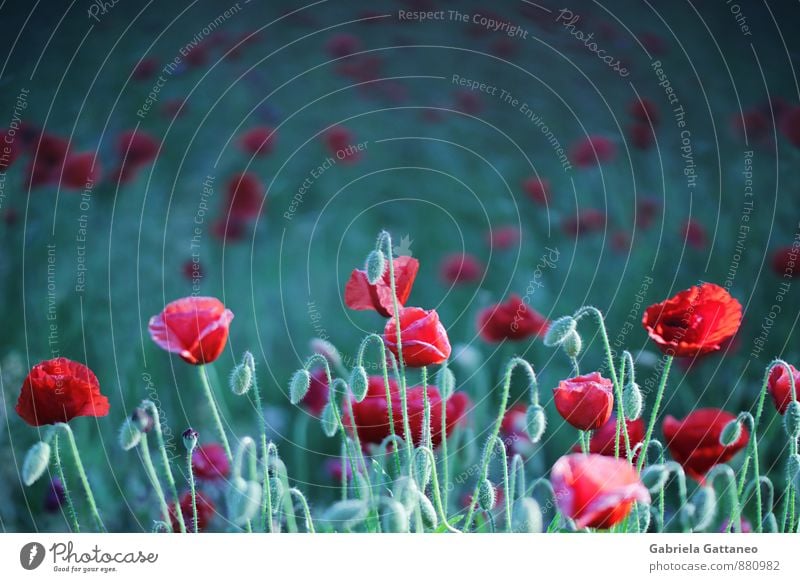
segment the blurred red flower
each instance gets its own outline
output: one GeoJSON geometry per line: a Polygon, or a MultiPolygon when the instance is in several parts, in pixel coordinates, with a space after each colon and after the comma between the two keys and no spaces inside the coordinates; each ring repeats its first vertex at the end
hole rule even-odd
{"type": "Polygon", "coordinates": [[[779,276],[794,278],[800,276],[800,261],[797,260],[800,258],[800,247],[788,246],[776,249],[773,253],[771,260],[771,265],[774,272],[779,276]]]}
{"type": "MultiPolygon", "coordinates": [[[[353,418],[362,443],[380,444],[390,433],[389,418],[385,384],[382,376],[370,376],[367,395],[362,402],[351,401],[353,414],[351,419],[348,410],[345,411],[345,424],[352,432],[353,426],[353,418]]],[[[420,445],[422,440],[424,413],[424,395],[422,386],[409,387],[407,391],[408,414],[410,430],[415,445],[420,445]]],[[[465,393],[455,392],[446,402],[446,426],[448,436],[453,428],[465,422],[466,414],[471,404],[469,397],[465,393]]],[[[430,416],[432,440],[434,448],[440,444],[442,437],[441,425],[442,409],[442,399],[437,387],[429,385],[427,391],[430,407],[430,416]]],[[[389,384],[392,408],[392,422],[395,434],[402,438],[404,434],[401,399],[397,383],[390,377],[389,384]]]]}
{"type": "Polygon", "coordinates": [[[519,228],[515,226],[503,226],[496,228],[491,228],[487,236],[489,244],[492,249],[504,250],[512,247],[520,241],[521,235],[519,228]]]}
{"type": "MultiPolygon", "coordinates": [[[[782,416],[786,411],[791,400],[792,402],[790,377],[783,366],[777,366],[772,369],[768,381],[768,389],[777,410],[782,416]]],[[[790,365],[795,385],[795,400],[800,390],[800,372],[794,366],[790,365]]]]}
{"type": "Polygon", "coordinates": [[[635,221],[637,226],[643,229],[648,229],[651,225],[653,220],[657,214],[660,208],[659,202],[655,198],[645,196],[637,199],[636,212],[636,217],[635,221]]]}
{"type": "Polygon", "coordinates": [[[526,339],[533,336],[540,336],[546,333],[549,323],[546,318],[529,306],[516,294],[511,294],[505,303],[499,303],[484,309],[478,314],[477,323],[479,333],[484,340],[491,343],[496,343],[505,340],[510,340],[514,341],[526,339]]]}
{"type": "MultiPolygon", "coordinates": [[[[198,491],[196,494],[197,516],[197,528],[199,532],[205,530],[216,512],[215,504],[206,496],[198,491]]],[[[194,529],[194,521],[191,491],[187,491],[181,495],[179,503],[186,527],[188,533],[193,533],[194,529]]],[[[179,533],[180,529],[175,510],[174,505],[170,505],[170,515],[173,532],[179,533]]]]}
{"type": "Polygon", "coordinates": [[[69,141],[60,137],[48,134],[41,134],[39,141],[33,145],[33,157],[28,166],[27,185],[32,188],[46,184],[54,183],[58,180],[66,158],[69,152],[69,141]]]}
{"type": "Polygon", "coordinates": [[[739,302],[735,299],[723,288],[711,283],[703,283],[683,291],[661,303],[651,305],[645,311],[642,322],[650,337],[665,354],[681,357],[693,357],[719,350],[724,342],[733,337],[738,330],[742,319],[742,308],[739,302]]]}
{"type": "Polygon", "coordinates": [[[574,520],[578,528],[591,527],[601,529],[607,529],[620,522],[629,514],[634,502],[650,504],[650,497],[647,489],[643,486],[635,469],[625,460],[599,455],[570,454],[557,460],[551,470],[550,479],[554,489],[556,502],[562,514],[574,520]]]}
{"type": "Polygon", "coordinates": [[[651,148],[655,142],[655,136],[651,127],[648,125],[641,123],[634,123],[628,127],[628,135],[631,142],[636,149],[645,151],[651,148]]]}
{"type": "Polygon", "coordinates": [[[770,118],[761,111],[757,109],[750,109],[734,114],[731,118],[730,124],[736,137],[742,139],[746,139],[750,142],[763,139],[769,135],[771,122],[770,118]]]}
{"type": "Polygon", "coordinates": [[[333,36],[328,39],[325,45],[325,49],[329,56],[333,58],[338,58],[347,56],[361,50],[361,41],[354,35],[345,33],[341,33],[333,36]]]}
{"type": "Polygon", "coordinates": [[[536,176],[532,176],[523,181],[522,187],[525,193],[535,202],[542,205],[547,205],[550,198],[550,183],[547,179],[542,179],[536,176]]]}
{"type": "Polygon", "coordinates": [[[327,379],[327,375],[324,368],[320,367],[313,370],[310,375],[311,377],[310,386],[308,391],[299,404],[308,412],[314,416],[319,417],[329,400],[329,391],[327,379]]]}
{"type": "Polygon", "coordinates": [[[616,156],[616,145],[608,138],[603,136],[595,135],[593,136],[588,136],[578,140],[571,148],[569,156],[573,164],[578,167],[588,167],[612,161],[616,156]]]}
{"type": "Polygon", "coordinates": [[[216,298],[191,296],[174,301],[168,304],[161,313],[152,317],[149,322],[149,332],[154,342],[166,351],[179,354],[182,359],[193,365],[200,365],[212,362],[222,353],[228,337],[229,327],[234,315],[216,298]]]}
{"type": "Polygon", "coordinates": [[[442,262],[440,269],[441,276],[444,281],[451,284],[470,283],[480,281],[483,271],[483,267],[477,259],[472,255],[466,253],[464,254],[452,254],[445,257],[442,262]]]}
{"type": "MultiPolygon", "coordinates": [[[[403,358],[405,365],[411,367],[421,367],[443,363],[450,355],[451,348],[445,328],[441,323],[435,310],[428,311],[415,307],[405,307],[400,310],[399,317],[403,358]]],[[[387,321],[384,331],[384,340],[387,346],[395,356],[399,358],[397,339],[396,319],[393,317],[387,321]]]]}
{"type": "MultiPolygon", "coordinates": [[[[348,308],[356,310],[374,310],[385,317],[390,317],[393,310],[393,303],[389,268],[387,263],[387,267],[382,277],[374,286],[368,282],[366,271],[357,269],[353,270],[345,288],[345,303],[348,308]]],[[[396,293],[399,306],[403,306],[410,294],[419,268],[419,262],[414,258],[407,256],[401,256],[394,259],[396,293]]]]}
{"type": "Polygon", "coordinates": [[[269,154],[273,151],[277,140],[277,135],[276,130],[270,127],[261,126],[250,129],[239,137],[238,143],[240,148],[247,153],[257,156],[261,156],[269,154]]]}
{"type": "Polygon", "coordinates": [[[99,383],[96,376],[86,365],[62,357],[41,362],[33,367],[25,379],[16,406],[16,412],[24,421],[33,426],[39,426],[61,422],[67,422],[76,417],[85,416],[102,417],[108,414],[110,406],[107,398],[101,394],[99,383]]]}
{"type": "Polygon", "coordinates": [[[665,417],[662,427],[667,446],[673,458],[682,465],[687,475],[703,483],[705,474],[716,464],[727,462],[746,446],[749,439],[749,433],[746,427],[742,427],[742,434],[736,442],[726,448],[720,442],[720,436],[724,427],[737,417],[725,411],[714,408],[696,409],[683,419],[679,420],[669,415],[665,417]]]}
{"type": "Polygon", "coordinates": [[[645,97],[640,97],[635,99],[628,105],[628,112],[633,119],[646,125],[650,125],[655,126],[659,124],[660,120],[660,115],[656,105],[653,101],[645,97]]]}
{"type": "Polygon", "coordinates": [[[708,243],[708,238],[704,227],[700,223],[693,219],[689,219],[684,224],[681,232],[685,240],[690,247],[700,250],[704,249],[708,243]]]}
{"type": "Polygon", "coordinates": [[[159,147],[157,141],[148,134],[140,130],[132,130],[123,132],[118,138],[116,147],[121,166],[132,166],[131,171],[134,171],[154,160],[157,156],[159,147]]]}
{"type": "Polygon", "coordinates": [[[796,147],[800,147],[800,107],[793,107],[783,115],[780,125],[780,129],[784,136],[788,139],[790,143],[796,147]]]}
{"type": "Polygon", "coordinates": [[[158,61],[153,57],[148,57],[137,62],[133,70],[132,76],[134,80],[141,81],[150,79],[155,74],[158,69],[158,61]]]}
{"type": "Polygon", "coordinates": [[[353,133],[348,129],[342,126],[334,126],[327,131],[324,135],[324,142],[330,153],[335,156],[338,160],[347,163],[353,163],[359,160],[362,153],[358,150],[353,133]]]}
{"type": "Polygon", "coordinates": [[[530,439],[527,432],[527,406],[524,404],[517,404],[508,409],[502,420],[500,432],[503,441],[508,451],[509,459],[516,453],[525,458],[533,454],[535,445],[530,439]]]}
{"type": "Polygon", "coordinates": [[[247,220],[258,217],[263,203],[264,186],[257,176],[248,172],[244,172],[232,175],[227,184],[227,214],[234,220],[247,220]]]}
{"type": "Polygon", "coordinates": [[[606,223],[606,216],[602,211],[595,209],[579,210],[578,215],[566,216],[562,223],[562,229],[567,235],[576,236],[604,230],[606,223]]]}
{"type": "Polygon", "coordinates": [[[226,478],[230,472],[230,465],[224,447],[217,443],[210,443],[208,444],[199,446],[192,452],[192,465],[194,474],[196,478],[201,480],[212,481],[226,478]]]}
{"type": "Polygon", "coordinates": [[[611,381],[603,377],[597,372],[564,380],[553,390],[556,409],[567,422],[577,429],[584,431],[599,429],[609,420],[614,405],[613,386],[611,381]]]}
{"type": "Polygon", "coordinates": [[[99,163],[95,158],[94,152],[84,152],[86,153],[70,154],[66,159],[64,165],[62,178],[61,182],[64,187],[75,189],[83,189],[99,180],[101,169],[99,163]]]}

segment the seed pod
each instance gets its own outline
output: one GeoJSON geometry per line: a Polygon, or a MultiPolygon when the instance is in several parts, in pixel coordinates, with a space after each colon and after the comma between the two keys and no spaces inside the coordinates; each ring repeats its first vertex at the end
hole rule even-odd
{"type": "Polygon", "coordinates": [[[577,324],[576,320],[571,316],[564,316],[557,319],[551,323],[544,337],[544,344],[548,347],[555,347],[561,345],[569,334],[575,332],[577,324]]]}
{"type": "Polygon", "coordinates": [[[243,355],[242,361],[242,365],[248,368],[252,376],[256,375],[255,374],[255,363],[253,355],[250,351],[245,351],[243,355]]]}
{"type": "Polygon", "coordinates": [[[310,388],[310,384],[311,380],[309,372],[305,369],[301,368],[294,373],[290,381],[289,392],[290,400],[292,404],[298,404],[305,396],[310,388]]]}
{"type": "Polygon", "coordinates": [[[141,440],[142,433],[138,426],[131,418],[127,418],[121,425],[119,433],[119,442],[122,449],[126,451],[130,450],[137,446],[141,440]]]}
{"type": "Polygon", "coordinates": [[[784,414],[784,425],[786,433],[790,439],[798,439],[800,436],[800,402],[795,400],[790,402],[784,414]]]}
{"type": "Polygon", "coordinates": [[[39,441],[32,446],[27,452],[23,463],[22,472],[22,478],[25,485],[30,486],[40,478],[48,467],[50,459],[51,449],[50,445],[44,441],[39,441]]]}
{"type": "Polygon", "coordinates": [[[528,407],[526,414],[526,430],[530,439],[533,443],[537,443],[541,440],[546,428],[546,417],[543,408],[539,405],[532,405],[528,407]]]}
{"type": "Polygon", "coordinates": [[[240,396],[246,394],[250,389],[252,385],[252,373],[251,368],[243,364],[239,364],[233,368],[229,381],[230,388],[233,393],[240,396]]]}
{"type": "Polygon", "coordinates": [[[413,466],[414,470],[414,478],[419,489],[424,491],[430,480],[432,473],[432,468],[429,456],[426,454],[416,454],[414,458],[414,462],[413,466]]]}
{"type": "Polygon", "coordinates": [[[734,419],[726,424],[720,434],[720,444],[724,447],[729,447],[738,441],[742,433],[742,427],[738,419],[734,419]]]}
{"type": "Polygon", "coordinates": [[[800,492],[800,455],[794,454],[787,459],[787,475],[789,479],[794,485],[795,489],[800,492]]]}
{"type": "Polygon", "coordinates": [[[403,505],[399,502],[393,499],[389,499],[385,501],[384,509],[381,512],[381,526],[384,531],[390,533],[407,533],[409,530],[409,517],[403,505]]]}
{"type": "Polygon", "coordinates": [[[191,428],[187,428],[182,434],[182,438],[184,446],[188,451],[192,451],[195,447],[198,441],[199,433],[191,428]]]}
{"type": "Polygon", "coordinates": [[[432,503],[428,497],[424,495],[420,495],[419,498],[421,514],[424,524],[427,528],[434,529],[438,526],[438,518],[436,512],[432,503]]]}
{"type": "Polygon", "coordinates": [[[622,397],[623,410],[625,418],[632,420],[636,420],[641,416],[643,405],[643,397],[639,385],[634,382],[627,384],[623,390],[622,397]]]}
{"type": "Polygon", "coordinates": [[[717,499],[716,494],[713,488],[708,486],[701,486],[696,492],[693,497],[693,504],[695,511],[691,522],[695,531],[701,531],[710,526],[715,516],[717,507],[717,499]]]}
{"type": "Polygon", "coordinates": [[[493,485],[489,479],[484,479],[481,483],[478,492],[478,504],[481,509],[485,511],[490,511],[495,507],[497,494],[493,485]]]}
{"type": "Polygon", "coordinates": [[[437,383],[443,400],[448,400],[455,390],[456,381],[453,373],[447,366],[441,367],[437,374],[437,383]]]}
{"type": "Polygon", "coordinates": [[[325,511],[324,520],[328,522],[338,531],[349,529],[357,525],[366,519],[368,512],[368,504],[361,500],[349,499],[336,502],[325,511]]]}
{"type": "Polygon", "coordinates": [[[650,493],[655,494],[661,491],[667,483],[669,476],[669,472],[664,465],[658,464],[647,466],[641,473],[641,480],[643,485],[647,488],[650,493]]]}
{"type": "Polygon", "coordinates": [[[566,336],[561,344],[562,348],[568,357],[576,359],[582,350],[582,341],[580,336],[577,331],[573,331],[566,336]]]}
{"type": "Polygon", "coordinates": [[[335,436],[337,433],[339,428],[334,408],[335,405],[329,401],[324,407],[320,417],[321,426],[326,436],[331,437],[335,436]]]}
{"type": "Polygon", "coordinates": [[[364,367],[360,365],[353,367],[350,377],[350,388],[356,401],[361,403],[367,395],[369,383],[366,371],[364,367]]]}
{"type": "Polygon", "coordinates": [[[533,498],[527,497],[516,499],[512,508],[511,524],[513,532],[522,533],[541,533],[543,530],[542,515],[539,505],[533,498]]]}
{"type": "Polygon", "coordinates": [[[270,477],[269,481],[270,495],[272,503],[273,514],[277,514],[280,509],[280,505],[278,501],[281,497],[283,493],[284,489],[283,485],[279,478],[275,477],[270,477]]]}
{"type": "Polygon", "coordinates": [[[379,248],[370,252],[366,259],[365,268],[369,285],[375,285],[380,280],[383,275],[387,265],[386,258],[384,254],[379,248]]]}

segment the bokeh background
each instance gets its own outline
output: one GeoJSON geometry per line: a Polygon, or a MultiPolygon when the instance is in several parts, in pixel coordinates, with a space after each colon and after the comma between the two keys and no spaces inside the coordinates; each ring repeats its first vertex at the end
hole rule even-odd
{"type": "MultiPolygon", "coordinates": [[[[797,362],[798,284],[785,275],[780,252],[798,237],[800,98],[796,69],[800,8],[791,2],[600,2],[400,0],[292,2],[286,1],[78,2],[68,3],[0,3],[0,129],[12,136],[17,157],[0,165],[0,276],[2,283],[0,446],[0,531],[66,530],[64,515],[46,511],[47,479],[25,490],[18,475],[23,453],[39,436],[13,412],[23,377],[34,363],[60,354],[85,363],[96,372],[112,406],[109,417],[72,422],[109,530],[147,531],[158,511],[135,453],[121,453],[116,434],[120,423],[143,398],[156,398],[173,435],[192,425],[206,442],[214,436],[195,370],[153,345],[146,324],[168,301],[194,293],[219,297],[235,314],[227,350],[212,367],[225,421],[238,437],[257,432],[253,404],[228,392],[225,378],[246,349],[255,354],[270,427],[295,481],[319,507],[337,494],[327,461],[338,456],[338,443],[325,438],[315,418],[288,403],[286,385],[316,336],[330,340],[350,362],[363,335],[383,329],[380,315],[346,309],[343,288],[352,269],[361,267],[380,228],[391,231],[399,254],[417,257],[422,265],[409,304],[437,309],[461,358],[454,364],[459,386],[474,400],[467,433],[457,447],[479,446],[489,425],[502,361],[521,354],[537,368],[551,424],[529,471],[540,474],[575,443],[575,433],[556,416],[549,390],[571,371],[565,358],[536,339],[491,345],[478,336],[476,313],[516,292],[550,320],[590,303],[605,311],[614,348],[636,354],[640,384],[652,400],[658,358],[639,322],[644,308],[702,280],[724,285],[746,307],[743,328],[723,352],[675,368],[663,409],[677,417],[703,405],[736,412],[753,407],[765,365],[776,355],[797,362]],[[44,155],[42,135],[66,139],[70,152],[91,154],[93,183],[89,189],[66,185],[62,175],[30,181],[32,165],[44,155]],[[155,158],[121,174],[119,141],[131,129],[154,137],[155,158]],[[255,212],[243,218],[229,202],[229,182],[242,171],[258,178],[255,212]],[[469,253],[478,267],[476,277],[455,282],[442,267],[447,256],[469,253]],[[271,142],[258,156],[241,147],[240,137],[253,128],[271,128],[271,142]],[[441,20],[416,21],[403,14],[444,10],[441,20]],[[358,153],[337,160],[334,151],[356,145],[358,153]],[[645,115],[637,100],[650,102],[645,115]]],[[[770,471],[782,451],[778,418],[770,410],[761,463],[770,471]]],[[[581,369],[601,366],[601,345],[589,331],[581,369]]],[[[521,384],[512,397],[525,400],[521,384]]]]}

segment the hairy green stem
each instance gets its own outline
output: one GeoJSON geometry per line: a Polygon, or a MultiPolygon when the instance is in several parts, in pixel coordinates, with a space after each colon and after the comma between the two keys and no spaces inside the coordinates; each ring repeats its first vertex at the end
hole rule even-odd
{"type": "Polygon", "coordinates": [[[55,430],[61,430],[66,436],[69,447],[86,497],[89,505],[92,516],[100,532],[105,532],[105,527],[101,518],[82,462],[80,457],[79,450],[72,431],[68,424],[64,423],[56,423],[54,426],[55,430]]]}
{"type": "Polygon", "coordinates": [[[198,369],[199,374],[204,393],[211,411],[214,422],[222,444],[225,450],[229,463],[233,458],[232,453],[226,433],[221,420],[219,412],[208,377],[205,365],[200,365],[198,369]]]}
{"type": "Polygon", "coordinates": [[[140,404],[148,413],[152,417],[153,423],[153,429],[156,435],[156,442],[159,450],[164,471],[173,501],[176,516],[181,533],[186,533],[187,530],[184,517],[182,512],[180,506],[176,483],[174,477],[161,425],[160,415],[157,407],[153,401],[149,400],[145,400],[140,404]]]}
{"type": "Polygon", "coordinates": [[[53,447],[54,461],[56,466],[56,470],[64,490],[64,497],[67,510],[67,515],[72,525],[72,529],[74,533],[80,533],[80,527],[77,515],[67,483],[65,475],[60,453],[59,438],[57,432],[53,433],[53,447]]]}
{"type": "MultiPolygon", "coordinates": [[[[673,355],[668,355],[665,360],[665,364],[657,391],[656,398],[643,442],[648,443],[650,442],[657,420],[669,373],[673,360],[673,355]]],[[[637,471],[641,472],[643,466],[646,458],[646,450],[640,454],[637,464],[637,471]]]]}
{"type": "Polygon", "coordinates": [[[142,433],[139,445],[141,453],[143,465],[150,481],[155,491],[161,510],[162,515],[165,523],[169,527],[169,531],[172,531],[169,508],[162,488],[159,480],[151,457],[146,433],[142,433]]]}

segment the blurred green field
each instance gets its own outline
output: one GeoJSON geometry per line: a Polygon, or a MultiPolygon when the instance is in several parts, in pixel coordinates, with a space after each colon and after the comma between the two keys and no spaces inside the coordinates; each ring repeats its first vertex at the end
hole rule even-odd
{"type": "MultiPolygon", "coordinates": [[[[66,12],[19,2],[0,7],[4,61],[0,68],[0,128],[10,123],[19,91],[29,89],[23,121],[71,140],[73,150],[97,152],[105,176],[113,169],[115,140],[122,131],[138,127],[162,141],[158,157],[129,184],[98,183],[82,209],[80,193],[48,186],[27,191],[24,156],[5,171],[0,212],[15,211],[18,220],[0,223],[0,274],[4,299],[0,345],[3,404],[0,409],[0,527],[4,531],[65,530],[65,518],[42,511],[47,482],[23,489],[18,476],[22,454],[39,436],[13,412],[23,377],[34,363],[59,354],[88,364],[112,403],[109,417],[72,422],[110,531],[147,531],[157,511],[136,454],[120,452],[116,433],[121,422],[143,398],[156,397],[174,435],[192,425],[209,442],[214,434],[194,369],[152,344],[146,322],[169,301],[194,292],[183,266],[191,259],[195,220],[202,218],[199,257],[203,272],[200,294],[219,297],[235,314],[227,350],[212,366],[224,418],[237,437],[257,434],[257,417],[251,403],[227,390],[227,375],[246,349],[254,352],[271,430],[293,477],[319,507],[337,495],[322,462],[339,453],[339,441],[325,438],[317,421],[287,401],[287,380],[308,354],[311,337],[327,337],[349,359],[366,333],[382,331],[384,320],[375,313],[346,310],[341,296],[350,270],[360,267],[383,227],[422,264],[409,304],[438,309],[452,342],[476,348],[483,362],[475,374],[454,365],[459,385],[476,403],[469,423],[478,444],[488,428],[502,362],[514,354],[528,358],[539,375],[551,429],[528,470],[539,476],[576,441],[551,404],[550,389],[571,372],[566,358],[535,340],[496,346],[477,337],[477,311],[539,281],[531,305],[551,320],[589,303],[604,311],[612,338],[640,357],[640,384],[654,383],[657,354],[639,323],[642,309],[702,280],[724,285],[739,254],[730,291],[745,307],[744,324],[730,350],[673,370],[662,411],[681,416],[700,405],[736,412],[753,408],[765,365],[777,355],[797,364],[798,287],[791,284],[760,354],[751,353],[784,281],[770,269],[770,252],[791,243],[798,231],[797,150],[777,131],[747,143],[731,126],[732,117],[780,97],[795,105],[800,97],[793,62],[799,44],[789,27],[799,17],[795,6],[747,7],[754,35],[745,37],[724,3],[691,2],[655,13],[645,2],[573,3],[586,30],[607,30],[597,41],[630,65],[630,77],[620,78],[553,20],[559,5],[542,1],[551,14],[523,2],[435,2],[440,8],[505,16],[529,31],[528,39],[514,39],[456,22],[400,22],[398,2],[322,3],[282,18],[299,3],[245,1],[219,29],[228,39],[259,30],[237,58],[222,58],[226,45],[210,49],[207,63],[170,75],[149,114],[137,116],[155,81],[130,78],[138,60],[153,55],[162,66],[231,5],[223,1],[162,4],[120,2],[95,21],[78,5],[66,12]],[[564,168],[547,137],[518,107],[478,91],[478,111],[458,112],[456,75],[506,89],[541,117],[565,150],[587,134],[606,135],[618,146],[616,160],[594,168],[564,168]],[[222,212],[225,182],[244,169],[256,173],[269,189],[262,214],[240,241],[223,242],[209,231],[222,212]],[[341,31],[354,34],[382,64],[377,79],[359,84],[341,76],[324,43],[341,31]],[[345,125],[366,148],[356,164],[337,163],[320,173],[290,212],[300,185],[329,157],[320,137],[332,125],[345,125]],[[637,94],[653,100],[661,114],[654,147],[641,152],[628,141],[629,105],[637,94]],[[695,188],[687,187],[680,129],[651,63],[659,59],[685,111],[697,176],[695,188]],[[487,268],[482,283],[453,286],[442,279],[439,266],[446,254],[470,252],[487,268]],[[253,159],[236,148],[237,135],[257,124],[278,127],[275,152],[253,159]],[[562,222],[591,207],[606,214],[606,229],[577,237],[563,231],[562,222]],[[753,206],[743,250],[736,248],[745,202],[745,152],[752,151],[753,206]],[[520,184],[536,174],[550,181],[552,194],[548,208],[531,201],[520,184]],[[519,227],[522,240],[508,249],[489,248],[488,231],[505,226],[519,227]],[[702,250],[687,245],[680,226],[690,217],[704,225],[709,239],[702,250]],[[657,199],[660,208],[650,229],[635,228],[637,199],[657,199]],[[640,43],[643,32],[660,36],[665,52],[649,57],[640,43]],[[185,113],[173,119],[158,110],[165,102],[186,99],[185,113]],[[559,254],[554,268],[535,269],[548,248],[559,254]],[[85,288],[77,291],[79,252],[86,252],[85,288]],[[392,16],[370,24],[354,22],[368,11],[392,16]],[[618,250],[612,243],[619,232],[631,237],[630,249],[618,250]],[[214,182],[207,213],[202,213],[204,181],[214,182]],[[86,217],[85,249],[80,248],[81,215],[86,217]],[[49,280],[48,256],[56,257],[49,280]]],[[[769,409],[761,463],[769,471],[781,454],[778,417],[769,409]]],[[[582,370],[602,366],[601,344],[587,332],[582,370]]],[[[525,399],[521,384],[513,398],[525,399]]]]}

